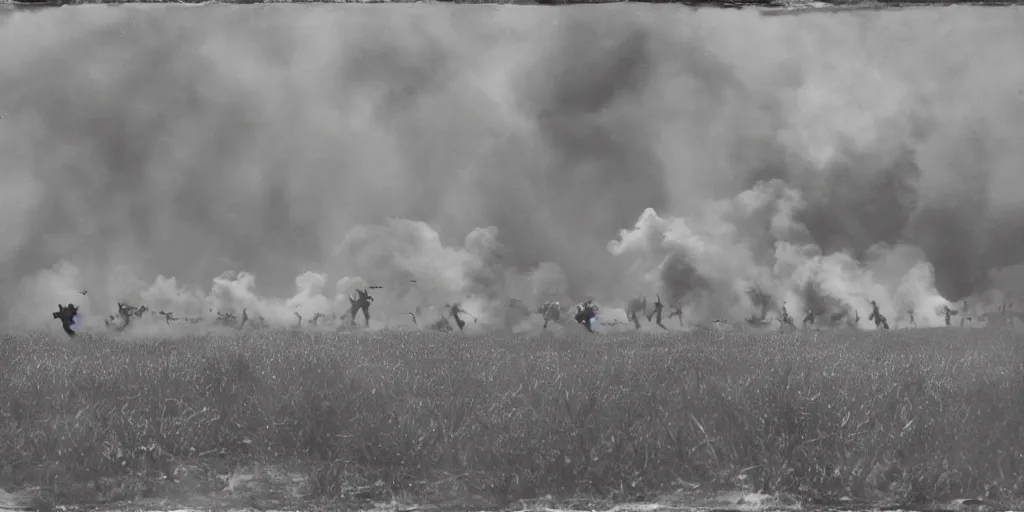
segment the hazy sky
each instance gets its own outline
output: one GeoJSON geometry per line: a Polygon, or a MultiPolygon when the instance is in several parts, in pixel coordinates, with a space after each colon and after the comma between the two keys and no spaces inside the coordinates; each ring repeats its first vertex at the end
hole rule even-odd
{"type": "MultiPolygon", "coordinates": [[[[629,4],[564,8],[427,5],[376,6],[298,5],[71,7],[0,14],[0,270],[7,308],[16,282],[67,259],[99,292],[122,267],[150,282],[158,273],[203,286],[226,269],[252,272],[265,293],[292,294],[295,277],[308,269],[338,277],[359,272],[344,236],[394,218],[426,221],[443,244],[461,247],[472,229],[496,226],[502,264],[525,271],[546,260],[562,267],[573,293],[597,293],[620,284],[624,274],[606,245],[650,207],[663,216],[695,215],[714,200],[729,200],[763,179],[781,178],[808,203],[797,215],[824,253],[844,249],[858,259],[876,242],[919,245],[935,268],[939,291],[953,300],[983,287],[989,268],[1024,261],[1024,65],[1024,9],[952,7],[900,11],[762,17],[755,11],[723,11],[629,4]]],[[[372,239],[388,248],[395,230],[383,230],[372,239]]]]}

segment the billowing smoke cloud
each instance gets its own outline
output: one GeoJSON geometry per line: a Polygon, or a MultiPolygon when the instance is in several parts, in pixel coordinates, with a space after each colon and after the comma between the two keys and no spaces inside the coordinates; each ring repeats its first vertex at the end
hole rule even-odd
{"type": "MultiPolygon", "coordinates": [[[[567,298],[568,281],[558,264],[546,262],[527,272],[519,272],[507,261],[511,251],[498,240],[500,233],[496,227],[476,228],[469,233],[461,246],[447,246],[442,243],[437,232],[424,222],[399,219],[390,219],[382,224],[361,226],[350,231],[336,248],[336,256],[344,265],[346,272],[364,277],[365,282],[384,287],[381,294],[389,304],[380,304],[386,311],[402,313],[445,304],[458,303],[473,316],[493,322],[504,318],[504,310],[511,299],[532,303],[567,298]]],[[[351,286],[339,282],[338,289],[348,293],[351,286]]]]}
{"type": "Polygon", "coordinates": [[[889,313],[975,295],[993,285],[991,270],[1024,262],[1023,146],[1016,141],[1024,126],[1024,68],[1010,65],[1024,46],[1023,11],[960,8],[764,18],[755,13],[627,5],[566,9],[422,6],[261,6],[60,8],[4,15],[0,44],[0,272],[2,324],[6,326],[47,325],[56,302],[83,301],[91,317],[105,317],[118,300],[150,301],[185,315],[241,307],[282,323],[324,308],[341,314],[353,288],[378,284],[383,321],[421,303],[461,301],[476,317],[493,318],[504,301],[594,297],[608,302],[657,291],[686,301],[689,314],[710,317],[750,314],[749,286],[763,286],[795,308],[880,303],[889,313]]]}
{"type": "Polygon", "coordinates": [[[850,250],[825,252],[801,219],[808,206],[801,193],[780,180],[763,181],[732,199],[713,203],[700,216],[664,218],[651,209],[646,210],[633,229],[621,231],[620,239],[609,243],[609,251],[630,261],[633,274],[644,288],[660,290],[668,303],[686,305],[691,315],[739,320],[760,307],[751,291],[757,290],[774,299],[776,309],[788,303],[787,310],[793,316],[811,311],[815,316],[838,317],[853,310],[871,310],[870,301],[876,301],[882,310],[901,315],[914,309],[918,325],[940,325],[939,308],[948,303],[935,289],[932,267],[918,248],[905,245],[891,247],[882,242],[869,247],[859,259],[850,250]]]}

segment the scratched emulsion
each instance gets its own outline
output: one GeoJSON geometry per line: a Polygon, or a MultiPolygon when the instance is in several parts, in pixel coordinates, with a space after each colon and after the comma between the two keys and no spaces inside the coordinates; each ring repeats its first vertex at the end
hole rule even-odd
{"type": "Polygon", "coordinates": [[[82,303],[86,325],[96,325],[118,299],[145,302],[155,309],[255,308],[271,321],[292,322],[292,311],[333,307],[356,283],[385,285],[379,307],[410,310],[410,278],[430,286],[438,300],[466,300],[485,324],[510,297],[529,301],[588,297],[612,302],[642,292],[685,304],[688,320],[747,316],[753,306],[744,291],[756,285],[798,309],[823,296],[861,309],[872,299],[891,312],[918,308],[918,324],[939,324],[937,307],[966,298],[993,303],[991,271],[1024,262],[1024,144],[1024,67],[1015,64],[1024,49],[1024,9],[953,8],[763,17],[756,13],[626,4],[558,9],[436,5],[76,7],[3,14],[0,32],[0,310],[4,326],[60,328],[48,315],[58,301],[82,303]]]}

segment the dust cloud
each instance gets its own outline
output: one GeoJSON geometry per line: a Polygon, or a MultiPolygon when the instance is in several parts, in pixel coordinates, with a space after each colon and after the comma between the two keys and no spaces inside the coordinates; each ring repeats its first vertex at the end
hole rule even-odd
{"type": "Polygon", "coordinates": [[[7,13],[0,18],[0,296],[0,322],[5,328],[56,328],[50,314],[57,302],[80,302],[93,325],[124,299],[185,315],[246,307],[279,324],[320,311],[343,311],[355,286],[382,285],[375,308],[394,314],[459,300],[476,318],[497,319],[509,298],[525,301],[594,299],[614,305],[641,293],[683,305],[689,319],[740,318],[751,313],[750,287],[760,287],[795,310],[866,306],[873,299],[892,317],[917,308],[919,323],[938,323],[938,308],[955,300],[993,296],[999,270],[1024,262],[1024,144],[1024,67],[1012,65],[1024,49],[1024,9],[953,8],[763,17],[757,12],[623,4],[567,8],[421,5],[361,6],[93,6],[7,13]]]}

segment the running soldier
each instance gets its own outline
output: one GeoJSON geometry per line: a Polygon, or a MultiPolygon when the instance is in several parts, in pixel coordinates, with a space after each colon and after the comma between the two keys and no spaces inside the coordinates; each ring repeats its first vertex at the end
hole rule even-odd
{"type": "Polygon", "coordinates": [[[456,303],[449,305],[445,305],[448,309],[449,316],[454,319],[460,331],[463,331],[465,326],[465,321],[461,319],[460,314],[468,314],[462,309],[458,303],[456,303]]]}
{"type": "Polygon", "coordinates": [[[886,317],[880,313],[879,307],[876,302],[877,301],[871,300],[872,309],[872,313],[869,317],[869,321],[873,321],[878,329],[880,326],[888,331],[889,327],[886,317]]]}
{"type": "Polygon", "coordinates": [[[781,309],[780,326],[780,330],[786,326],[795,327],[794,322],[792,318],[789,314],[786,306],[787,302],[783,301],[781,309]]]}
{"type": "Polygon", "coordinates": [[[176,321],[179,319],[175,317],[173,313],[160,310],[159,314],[165,318],[165,321],[168,326],[172,321],[176,321]]]}
{"type": "Polygon", "coordinates": [[[654,308],[651,314],[648,315],[648,321],[651,322],[653,317],[655,323],[664,330],[668,330],[662,323],[662,313],[664,306],[660,299],[660,295],[661,294],[657,295],[657,300],[654,304],[654,308]]]}
{"type": "Polygon", "coordinates": [[[58,311],[53,313],[53,318],[61,321],[63,331],[70,337],[74,337],[76,334],[72,327],[78,312],[78,307],[71,303],[69,303],[66,307],[58,303],[58,311]]]}
{"type": "Polygon", "coordinates": [[[944,305],[944,317],[946,327],[951,326],[951,317],[957,315],[958,311],[950,309],[948,305],[944,305]]]}
{"type": "Polygon", "coordinates": [[[368,289],[356,289],[357,295],[349,297],[350,305],[350,315],[351,325],[355,326],[355,319],[359,311],[363,312],[365,326],[369,328],[369,322],[370,318],[369,309],[374,299],[373,297],[369,295],[368,289]]]}
{"type": "Polygon", "coordinates": [[[537,312],[543,316],[544,322],[543,327],[545,330],[550,322],[559,322],[561,309],[560,307],[560,303],[556,301],[557,302],[546,302],[538,308],[537,312]]]}
{"type": "Polygon", "coordinates": [[[806,315],[803,319],[802,324],[803,327],[807,327],[809,323],[812,327],[815,322],[815,317],[814,312],[809,307],[806,311],[806,315]]]}

